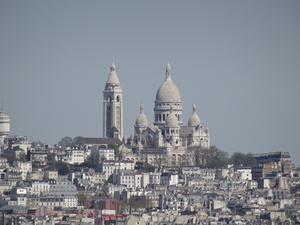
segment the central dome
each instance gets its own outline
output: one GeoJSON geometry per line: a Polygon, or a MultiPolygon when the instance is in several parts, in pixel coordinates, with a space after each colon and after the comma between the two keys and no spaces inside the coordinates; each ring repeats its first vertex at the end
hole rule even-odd
{"type": "Polygon", "coordinates": [[[163,83],[159,88],[156,95],[156,102],[181,102],[180,92],[179,91],[177,87],[173,82],[171,79],[171,71],[169,63],[168,64],[166,70],[166,79],[163,83]]]}

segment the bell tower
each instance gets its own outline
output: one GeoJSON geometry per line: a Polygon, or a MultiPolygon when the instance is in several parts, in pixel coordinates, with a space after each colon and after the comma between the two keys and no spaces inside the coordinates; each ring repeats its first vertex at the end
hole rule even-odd
{"type": "Polygon", "coordinates": [[[122,101],[123,95],[122,97],[123,92],[120,86],[119,80],[115,70],[116,66],[115,66],[114,62],[112,62],[109,75],[105,85],[105,88],[103,92],[103,138],[117,138],[122,140],[123,136],[123,105],[122,101]]]}

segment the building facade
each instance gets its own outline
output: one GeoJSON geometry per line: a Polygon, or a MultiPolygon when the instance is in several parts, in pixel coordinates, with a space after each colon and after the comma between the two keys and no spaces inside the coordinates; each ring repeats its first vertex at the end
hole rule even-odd
{"type": "Polygon", "coordinates": [[[192,112],[187,125],[183,125],[182,118],[183,109],[180,91],[171,79],[171,65],[167,63],[165,79],[157,91],[154,103],[154,121],[153,125],[149,125],[147,117],[144,113],[144,106],[140,105],[140,113],[135,121],[134,130],[130,137],[125,140],[123,136],[123,112],[122,91],[118,77],[115,70],[115,64],[111,63],[110,72],[103,93],[103,138],[117,138],[125,141],[132,151],[122,155],[124,160],[145,161],[151,163],[157,161],[157,154],[162,155],[168,155],[167,159],[174,165],[179,163],[185,165],[192,165],[192,153],[187,150],[195,147],[210,148],[210,133],[209,129],[204,127],[199,117],[196,112],[196,105],[193,105],[192,112]]]}
{"type": "Polygon", "coordinates": [[[123,136],[123,102],[122,104],[123,98],[123,92],[121,88],[119,79],[115,70],[115,66],[114,62],[112,62],[109,75],[103,93],[103,138],[117,138],[122,140],[123,136]]]}

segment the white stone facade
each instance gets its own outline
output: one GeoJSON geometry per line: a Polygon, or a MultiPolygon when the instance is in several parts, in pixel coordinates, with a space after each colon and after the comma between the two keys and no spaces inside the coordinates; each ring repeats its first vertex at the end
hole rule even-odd
{"type": "Polygon", "coordinates": [[[128,141],[132,146],[134,148],[141,149],[146,145],[148,140],[153,139],[156,141],[156,146],[161,147],[181,149],[186,149],[187,147],[200,146],[206,148],[210,147],[210,133],[208,128],[205,129],[196,112],[196,105],[193,106],[193,112],[188,121],[188,125],[182,126],[182,103],[179,90],[178,89],[171,79],[171,68],[169,63],[166,68],[166,78],[162,85],[159,88],[157,92],[154,108],[154,126],[149,126],[147,118],[143,112],[143,104],[140,108],[140,114],[137,118],[134,128],[134,132],[128,141]]]}
{"type": "Polygon", "coordinates": [[[123,136],[123,92],[120,86],[120,83],[117,75],[115,69],[116,67],[113,61],[110,68],[110,72],[103,93],[103,138],[117,138],[122,140],[123,136]]]}
{"type": "Polygon", "coordinates": [[[126,170],[115,170],[113,174],[113,183],[119,185],[123,185],[127,187],[128,188],[135,188],[135,176],[134,171],[126,170]]]}
{"type": "Polygon", "coordinates": [[[0,114],[0,145],[4,144],[4,137],[9,135],[10,133],[10,119],[8,115],[6,115],[1,109],[0,114]]]}
{"type": "Polygon", "coordinates": [[[22,172],[22,180],[25,181],[27,177],[28,172],[29,173],[32,173],[32,163],[31,161],[27,162],[14,161],[13,164],[14,167],[18,167],[21,168],[22,172]]]}
{"type": "Polygon", "coordinates": [[[105,173],[105,178],[106,180],[113,174],[115,170],[134,170],[134,162],[132,161],[116,161],[109,160],[105,161],[98,165],[101,167],[99,168],[101,173],[102,172],[105,173]]]}

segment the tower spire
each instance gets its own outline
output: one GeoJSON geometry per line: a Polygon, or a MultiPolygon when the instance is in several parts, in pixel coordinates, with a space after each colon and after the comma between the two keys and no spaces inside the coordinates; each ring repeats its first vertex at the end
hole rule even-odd
{"type": "Polygon", "coordinates": [[[196,105],[194,103],[193,108],[193,112],[195,115],[196,111],[196,105]]]}
{"type": "Polygon", "coordinates": [[[110,71],[115,71],[116,66],[115,65],[113,60],[110,68],[110,71]]]}
{"type": "Polygon", "coordinates": [[[141,102],[140,108],[140,112],[142,115],[143,111],[143,104],[141,102]]]}
{"type": "Polygon", "coordinates": [[[171,68],[169,63],[168,61],[166,68],[166,79],[170,79],[171,77],[171,68]]]}

